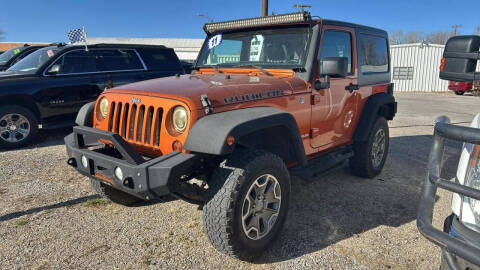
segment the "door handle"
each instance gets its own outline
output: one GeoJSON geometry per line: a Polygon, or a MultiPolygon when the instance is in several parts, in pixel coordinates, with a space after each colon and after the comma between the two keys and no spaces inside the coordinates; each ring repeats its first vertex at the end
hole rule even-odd
{"type": "Polygon", "coordinates": [[[345,90],[349,91],[350,93],[354,91],[355,90],[359,90],[360,88],[358,84],[354,84],[350,83],[349,85],[345,87],[345,90]]]}

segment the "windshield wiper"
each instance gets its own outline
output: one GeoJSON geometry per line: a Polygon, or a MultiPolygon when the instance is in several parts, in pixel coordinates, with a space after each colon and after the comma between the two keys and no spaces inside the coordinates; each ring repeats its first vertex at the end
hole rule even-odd
{"type": "Polygon", "coordinates": [[[220,70],[218,65],[207,65],[203,66],[197,66],[192,69],[199,70],[201,68],[214,68],[217,72],[218,73],[222,73],[224,72],[220,70]]]}
{"type": "Polygon", "coordinates": [[[239,68],[246,67],[251,67],[255,68],[259,70],[263,73],[269,76],[273,76],[274,75],[264,69],[260,66],[248,64],[249,65],[235,65],[231,67],[241,67],[239,68]]]}
{"type": "Polygon", "coordinates": [[[306,72],[306,69],[303,67],[299,67],[291,69],[295,72],[297,72],[301,73],[306,72]]]}

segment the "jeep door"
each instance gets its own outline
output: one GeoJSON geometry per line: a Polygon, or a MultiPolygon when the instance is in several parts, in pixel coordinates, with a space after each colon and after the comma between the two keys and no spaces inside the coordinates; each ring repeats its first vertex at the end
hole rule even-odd
{"type": "Polygon", "coordinates": [[[106,82],[98,72],[95,53],[91,50],[87,51],[84,49],[76,49],[67,52],[54,61],[44,72],[44,76],[40,93],[37,94],[35,98],[42,108],[42,117],[47,119],[43,122],[54,122],[73,121],[79,109],[87,102],[94,101],[103,90],[106,82]]]}
{"type": "MultiPolygon", "coordinates": [[[[325,57],[348,57],[348,75],[345,77],[330,77],[330,88],[318,90],[313,90],[312,104],[311,131],[311,146],[315,148],[332,146],[346,143],[352,138],[354,130],[354,120],[357,116],[357,99],[355,90],[346,90],[352,86],[357,85],[355,32],[353,28],[342,27],[330,25],[324,25],[322,28],[320,47],[318,58],[320,65],[325,57]]],[[[317,73],[316,79],[325,81],[320,69],[317,73]]]]}

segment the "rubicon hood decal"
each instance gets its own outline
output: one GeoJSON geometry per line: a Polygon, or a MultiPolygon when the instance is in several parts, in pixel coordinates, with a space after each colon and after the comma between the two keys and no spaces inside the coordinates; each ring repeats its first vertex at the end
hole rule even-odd
{"type": "Polygon", "coordinates": [[[282,96],[284,95],[284,90],[270,90],[272,91],[268,91],[253,93],[251,93],[239,95],[227,97],[224,98],[224,103],[227,104],[237,103],[256,100],[271,98],[282,96]]]}

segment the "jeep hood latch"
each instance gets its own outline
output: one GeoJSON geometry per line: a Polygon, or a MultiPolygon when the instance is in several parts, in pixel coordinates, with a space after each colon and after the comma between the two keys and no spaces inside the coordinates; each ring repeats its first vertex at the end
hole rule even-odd
{"type": "Polygon", "coordinates": [[[206,94],[202,94],[204,95],[201,95],[201,99],[202,105],[205,110],[205,112],[207,115],[213,113],[213,108],[210,100],[206,94]]]}

